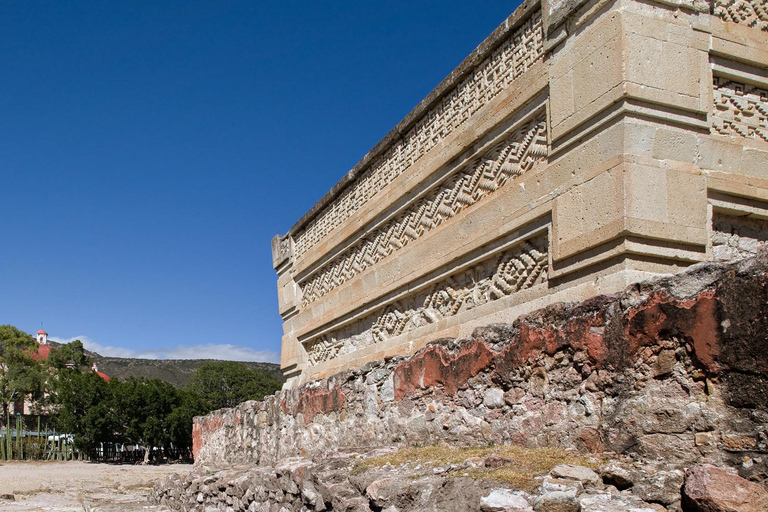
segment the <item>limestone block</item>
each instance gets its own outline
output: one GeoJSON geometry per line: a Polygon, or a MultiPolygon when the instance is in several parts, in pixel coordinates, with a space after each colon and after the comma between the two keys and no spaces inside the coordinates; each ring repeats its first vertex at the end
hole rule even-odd
{"type": "Polygon", "coordinates": [[[696,134],[688,130],[665,127],[656,128],[653,140],[652,157],[659,160],[672,160],[691,163],[695,162],[697,154],[697,144],[698,140],[696,134]]]}
{"type": "Polygon", "coordinates": [[[699,175],[637,164],[624,164],[608,171],[587,182],[574,187],[556,198],[553,213],[553,229],[554,233],[553,258],[557,260],[568,258],[586,250],[625,236],[632,236],[695,245],[705,246],[707,242],[705,225],[707,217],[706,179],[699,175]]]}
{"type": "Polygon", "coordinates": [[[739,168],[739,173],[746,176],[768,180],[768,144],[765,149],[758,149],[744,148],[742,156],[741,166],[739,168]]]}
{"type": "Polygon", "coordinates": [[[674,37],[670,20],[631,15],[625,15],[623,19],[625,23],[625,37],[624,41],[626,54],[625,81],[636,86],[628,89],[628,93],[633,97],[651,102],[669,105],[682,109],[704,113],[709,108],[704,102],[705,86],[708,86],[708,53],[698,48],[696,33],[687,30],[687,37],[677,36],[674,42],[670,40],[670,31],[674,37]]]}
{"type": "Polygon", "coordinates": [[[554,260],[560,260],[618,237],[623,230],[623,168],[615,167],[582,184],[577,185],[554,199],[553,216],[553,244],[552,251],[554,260]]]}
{"type": "MultiPolygon", "coordinates": [[[[570,118],[578,113],[578,120],[587,119],[606,106],[606,102],[597,100],[604,98],[615,88],[620,86],[624,78],[624,62],[621,18],[619,13],[610,13],[587,30],[563,50],[553,57],[550,63],[550,113],[554,140],[564,131],[561,127],[570,118]]],[[[575,123],[571,121],[567,126],[571,127],[575,123]]]]}
{"type": "Polygon", "coordinates": [[[281,349],[281,367],[283,370],[299,365],[303,359],[304,350],[300,343],[291,335],[284,335],[282,340],[281,349]]]}
{"type": "Polygon", "coordinates": [[[278,299],[279,313],[284,316],[287,313],[297,307],[299,302],[298,297],[298,288],[292,277],[289,273],[284,273],[278,277],[277,289],[278,291],[278,299]]]}

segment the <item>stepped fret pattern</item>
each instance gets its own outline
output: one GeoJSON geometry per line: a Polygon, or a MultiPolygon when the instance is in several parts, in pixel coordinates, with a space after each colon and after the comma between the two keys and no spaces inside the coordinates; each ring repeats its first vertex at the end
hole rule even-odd
{"type": "Polygon", "coordinates": [[[768,142],[768,90],[718,77],[714,77],[714,97],[713,128],[717,133],[731,136],[735,135],[763,140],[768,142]]]}
{"type": "Polygon", "coordinates": [[[716,0],[713,7],[713,13],[725,21],[742,24],[768,32],[768,4],[763,0],[716,0]]]}
{"type": "Polygon", "coordinates": [[[434,107],[425,113],[421,119],[397,142],[383,155],[373,162],[354,183],[328,205],[301,231],[295,237],[295,256],[300,257],[329,233],[357,211],[370,199],[459,127],[463,126],[471,117],[501,91],[522,74],[543,55],[543,36],[540,12],[535,12],[531,18],[511,34],[509,38],[451,91],[434,107]]]}
{"type": "Polygon", "coordinates": [[[305,343],[308,348],[309,364],[313,365],[388,339],[425,325],[432,324],[443,318],[453,316],[546,281],[548,261],[546,236],[539,236],[501,253],[465,271],[453,275],[429,288],[426,292],[418,293],[389,305],[350,327],[340,329],[305,343]]]}
{"type": "Polygon", "coordinates": [[[306,306],[360,273],[367,268],[397,251],[426,232],[448,220],[467,207],[473,205],[506,184],[509,180],[526,172],[547,156],[546,124],[543,111],[539,116],[520,127],[503,139],[490,151],[467,166],[395,218],[367,235],[328,264],[318,270],[301,284],[302,292],[302,306],[306,306]]]}

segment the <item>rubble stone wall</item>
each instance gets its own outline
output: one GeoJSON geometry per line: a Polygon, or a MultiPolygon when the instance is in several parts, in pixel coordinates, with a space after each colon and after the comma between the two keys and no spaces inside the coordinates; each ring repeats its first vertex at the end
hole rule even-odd
{"type": "Polygon", "coordinates": [[[521,317],[513,323],[476,329],[470,339],[440,339],[411,356],[396,356],[271,396],[260,402],[248,402],[195,419],[193,436],[197,466],[272,465],[291,457],[315,457],[344,450],[447,442],[459,445],[515,443],[533,447],[556,446],[587,452],[613,452],[646,460],[658,459],[679,467],[705,462],[736,467],[743,476],[762,481],[768,476],[768,295],[768,256],[763,248],[758,256],[735,263],[701,263],[677,275],[657,277],[628,287],[618,294],[598,296],[581,303],[558,303],[521,317]]]}

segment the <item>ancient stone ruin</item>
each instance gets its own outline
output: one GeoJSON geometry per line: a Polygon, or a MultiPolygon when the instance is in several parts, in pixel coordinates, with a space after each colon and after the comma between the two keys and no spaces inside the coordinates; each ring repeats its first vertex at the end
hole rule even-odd
{"type": "Polygon", "coordinates": [[[395,512],[438,510],[527,511],[766,511],[768,504],[768,251],[768,9],[764,0],[547,0],[525,2],[285,235],[274,238],[272,247],[283,326],[282,365],[288,383],[277,395],[194,419],[195,472],[157,485],[154,501],[182,510],[354,511],[395,512]],[[497,452],[435,467],[403,464],[372,468],[359,463],[393,447],[440,445],[556,447],[591,458],[591,462],[553,466],[528,490],[477,477],[478,468],[510,467],[514,462],[497,452]]]}
{"type": "Polygon", "coordinates": [[[281,365],[290,385],[297,385],[388,356],[412,354],[435,338],[468,336],[476,326],[513,320],[519,315],[560,300],[578,300],[623,289],[628,284],[654,274],[673,272],[694,263],[752,253],[768,232],[768,14],[763,0],[616,0],[612,1],[546,0],[525,2],[302,218],[286,234],[273,239],[273,257],[278,276],[279,309],[284,321],[281,365]]]}

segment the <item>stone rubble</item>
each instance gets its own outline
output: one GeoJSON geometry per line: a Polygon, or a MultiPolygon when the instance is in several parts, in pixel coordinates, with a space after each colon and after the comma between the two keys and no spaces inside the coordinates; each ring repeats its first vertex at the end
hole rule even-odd
{"type": "Polygon", "coordinates": [[[602,478],[590,468],[573,465],[558,465],[541,479],[542,484],[532,492],[512,488],[502,482],[476,476],[471,478],[461,475],[474,464],[469,460],[436,474],[434,470],[418,466],[407,465],[370,468],[359,471],[355,466],[376,453],[369,453],[341,453],[316,460],[297,458],[285,461],[277,466],[257,467],[237,467],[221,470],[200,466],[186,476],[172,475],[155,486],[152,499],[156,504],[176,510],[273,512],[292,511],[402,512],[459,511],[502,512],[662,512],[666,511],[705,512],[765,512],[768,508],[768,492],[760,485],[739,477],[736,472],[705,464],[692,467],[685,476],[679,471],[654,471],[651,467],[639,468],[637,463],[613,461],[601,469],[602,478]],[[617,471],[631,476],[631,480],[623,479],[628,488],[621,490],[611,484],[617,471]]]}

